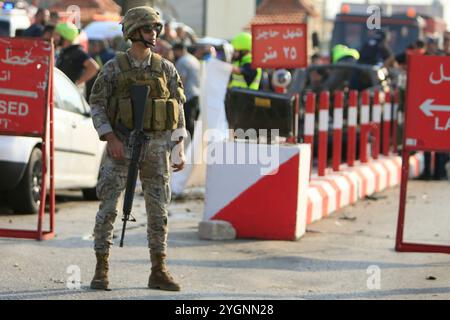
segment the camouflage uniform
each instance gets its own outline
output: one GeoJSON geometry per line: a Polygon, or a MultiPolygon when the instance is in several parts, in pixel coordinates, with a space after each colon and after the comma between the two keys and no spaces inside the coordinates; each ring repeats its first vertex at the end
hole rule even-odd
{"type": "MultiPolygon", "coordinates": [[[[168,214],[167,207],[171,198],[170,181],[170,152],[175,143],[171,140],[172,132],[167,130],[148,133],[149,141],[143,146],[139,166],[141,183],[143,188],[148,221],[147,233],[148,237],[148,245],[152,253],[158,253],[165,254],[167,245],[167,218],[168,214]]],[[[97,187],[97,194],[101,202],[96,218],[94,232],[94,248],[97,253],[108,253],[112,243],[113,225],[117,215],[117,204],[121,193],[125,190],[129,164],[131,157],[131,149],[125,136],[116,131],[115,133],[124,143],[126,160],[120,161],[107,155],[102,164],[99,181],[97,187]]],[[[107,115],[108,100],[111,96],[117,83],[117,75],[121,72],[117,59],[113,59],[106,64],[95,81],[90,98],[91,112],[94,125],[99,135],[100,139],[104,139],[104,134],[114,131],[107,115]]],[[[182,82],[173,64],[163,59],[162,68],[167,80],[171,99],[176,99],[179,104],[179,114],[178,127],[176,136],[186,136],[185,123],[183,108],[184,99],[182,82]]],[[[127,55],[132,66],[150,71],[151,55],[141,63],[136,61],[127,51],[127,55]]]]}

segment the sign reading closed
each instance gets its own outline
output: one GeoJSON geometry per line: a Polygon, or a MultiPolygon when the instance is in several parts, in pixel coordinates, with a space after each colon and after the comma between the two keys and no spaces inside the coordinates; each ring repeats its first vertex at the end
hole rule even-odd
{"type": "Polygon", "coordinates": [[[41,136],[45,133],[45,128],[48,100],[48,90],[49,74],[51,55],[51,44],[41,40],[13,38],[0,38],[0,134],[22,135],[29,136],[41,136]]]}

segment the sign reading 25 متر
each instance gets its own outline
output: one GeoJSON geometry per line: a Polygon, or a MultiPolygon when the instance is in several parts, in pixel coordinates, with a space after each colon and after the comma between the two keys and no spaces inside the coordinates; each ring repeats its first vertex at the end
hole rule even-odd
{"type": "Polygon", "coordinates": [[[263,24],[259,25],[252,25],[252,67],[271,68],[302,68],[307,66],[307,29],[306,24],[263,24]]]}

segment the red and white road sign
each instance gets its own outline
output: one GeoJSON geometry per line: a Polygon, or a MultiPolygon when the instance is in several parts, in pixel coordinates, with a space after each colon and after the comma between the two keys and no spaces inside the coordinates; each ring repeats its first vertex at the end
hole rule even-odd
{"type": "Polygon", "coordinates": [[[301,68],[307,66],[307,29],[306,24],[267,24],[263,25],[252,25],[252,67],[271,68],[301,68]]]}
{"type": "Polygon", "coordinates": [[[47,109],[48,93],[49,69],[52,51],[51,44],[41,40],[37,40],[14,38],[0,38],[0,134],[8,134],[32,136],[42,136],[45,131],[46,113],[47,109]]]}
{"type": "Polygon", "coordinates": [[[54,238],[55,225],[55,199],[54,176],[54,142],[53,119],[53,76],[54,56],[53,43],[42,40],[0,37],[0,135],[33,136],[41,138],[42,165],[41,169],[42,175],[40,198],[40,205],[36,230],[0,229],[0,237],[22,238],[42,240],[54,238]],[[44,217],[47,195],[47,177],[48,173],[50,182],[49,221],[49,231],[44,231],[44,217]],[[49,122],[47,135],[47,112],[49,122]],[[50,157],[48,162],[46,156],[50,157]]]}
{"type": "Polygon", "coordinates": [[[450,150],[450,57],[413,55],[409,57],[408,70],[408,77],[405,138],[405,145],[410,150],[422,150],[445,151],[450,150]]]}
{"type": "Polygon", "coordinates": [[[405,126],[404,147],[402,153],[402,175],[400,191],[400,200],[396,239],[396,250],[406,252],[431,252],[450,253],[450,246],[421,243],[409,243],[404,241],[406,200],[409,164],[407,160],[411,151],[415,150],[436,151],[450,152],[450,57],[411,55],[408,61],[408,79],[405,126]]]}

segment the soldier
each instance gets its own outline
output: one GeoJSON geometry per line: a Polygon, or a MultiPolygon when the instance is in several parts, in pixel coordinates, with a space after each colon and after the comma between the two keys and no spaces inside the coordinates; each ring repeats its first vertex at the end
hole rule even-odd
{"type": "Polygon", "coordinates": [[[94,232],[94,248],[97,260],[95,274],[91,284],[92,289],[108,290],[108,260],[113,234],[113,226],[117,213],[118,198],[125,188],[131,153],[128,136],[133,127],[132,109],[129,88],[133,84],[142,84],[150,86],[150,92],[144,118],[144,128],[148,139],[143,147],[139,164],[140,179],[142,183],[148,220],[147,231],[151,262],[152,266],[148,284],[149,288],[174,291],[180,291],[180,286],[174,280],[166,268],[167,235],[168,231],[167,220],[168,214],[167,207],[170,201],[171,193],[169,182],[170,178],[170,154],[172,149],[172,157],[179,157],[179,162],[172,158],[174,172],[184,169],[184,157],[183,138],[187,137],[183,108],[185,100],[182,82],[173,64],[152,52],[162,28],[162,23],[159,13],[151,7],[143,6],[130,9],[121,22],[125,39],[132,40],[132,47],[125,53],[118,53],[116,57],[105,64],[94,84],[90,99],[93,122],[101,140],[107,140],[107,154],[102,165],[99,181],[97,187],[97,194],[101,202],[96,218],[94,232]]]}

